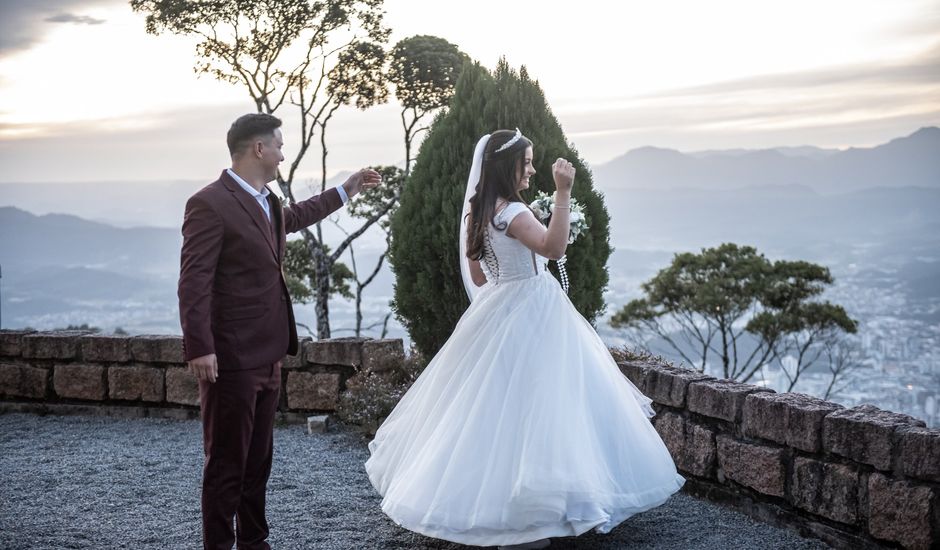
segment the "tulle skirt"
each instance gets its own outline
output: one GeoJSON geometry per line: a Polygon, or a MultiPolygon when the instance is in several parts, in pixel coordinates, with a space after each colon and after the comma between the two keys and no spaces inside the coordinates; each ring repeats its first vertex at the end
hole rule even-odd
{"type": "Polygon", "coordinates": [[[593,327],[579,314],[550,273],[544,272],[536,276],[491,287],[479,295],[459,321],[454,332],[376,432],[365,467],[372,484],[383,498],[381,509],[400,526],[431,537],[477,546],[517,544],[550,537],[577,536],[591,529],[605,534],[630,516],[662,504],[686,482],[648,418],[655,415],[649,400],[623,375],[593,327]]]}

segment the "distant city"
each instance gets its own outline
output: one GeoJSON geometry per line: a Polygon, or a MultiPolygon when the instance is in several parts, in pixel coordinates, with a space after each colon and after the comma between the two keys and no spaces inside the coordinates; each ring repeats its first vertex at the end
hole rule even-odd
{"type": "MultiPolygon", "coordinates": [[[[850,373],[850,382],[844,390],[829,398],[848,407],[862,403],[872,403],[884,409],[900,412],[925,420],[930,427],[940,426],[940,297],[912,299],[903,291],[901,282],[877,288],[863,286],[849,274],[843,284],[837,284],[825,297],[842,305],[860,322],[857,337],[861,347],[863,361],[862,367],[850,373]]],[[[814,395],[823,395],[829,378],[810,372],[808,378],[800,381],[800,391],[814,395]]]]}

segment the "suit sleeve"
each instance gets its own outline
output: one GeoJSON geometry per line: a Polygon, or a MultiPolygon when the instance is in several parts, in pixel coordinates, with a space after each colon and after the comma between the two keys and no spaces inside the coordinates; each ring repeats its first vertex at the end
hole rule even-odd
{"type": "Polygon", "coordinates": [[[183,335],[184,356],[186,361],[215,352],[211,323],[211,299],[217,264],[222,249],[224,230],[221,218],[203,198],[194,195],[187,203],[182,228],[183,242],[181,252],[181,265],[178,289],[180,318],[183,335]]]}
{"type": "Polygon", "coordinates": [[[298,202],[289,207],[284,209],[285,233],[292,233],[319,222],[343,206],[343,202],[337,189],[335,187],[327,190],[306,200],[298,202]]]}

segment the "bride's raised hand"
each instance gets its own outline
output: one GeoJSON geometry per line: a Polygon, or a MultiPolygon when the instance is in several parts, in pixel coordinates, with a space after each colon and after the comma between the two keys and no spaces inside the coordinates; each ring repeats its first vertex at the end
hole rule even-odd
{"type": "Polygon", "coordinates": [[[562,158],[558,158],[552,166],[552,173],[556,188],[559,191],[570,191],[573,185],[575,173],[575,169],[572,163],[562,158]]]}

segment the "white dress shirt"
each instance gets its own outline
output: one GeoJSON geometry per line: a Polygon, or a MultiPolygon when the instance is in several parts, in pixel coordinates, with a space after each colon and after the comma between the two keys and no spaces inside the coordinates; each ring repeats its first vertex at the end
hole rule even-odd
{"type": "Polygon", "coordinates": [[[231,169],[227,169],[228,174],[248,193],[255,198],[265,213],[269,221],[271,220],[270,206],[267,197],[270,193],[270,191],[266,186],[262,188],[261,192],[258,191],[239,176],[231,169]]]}

